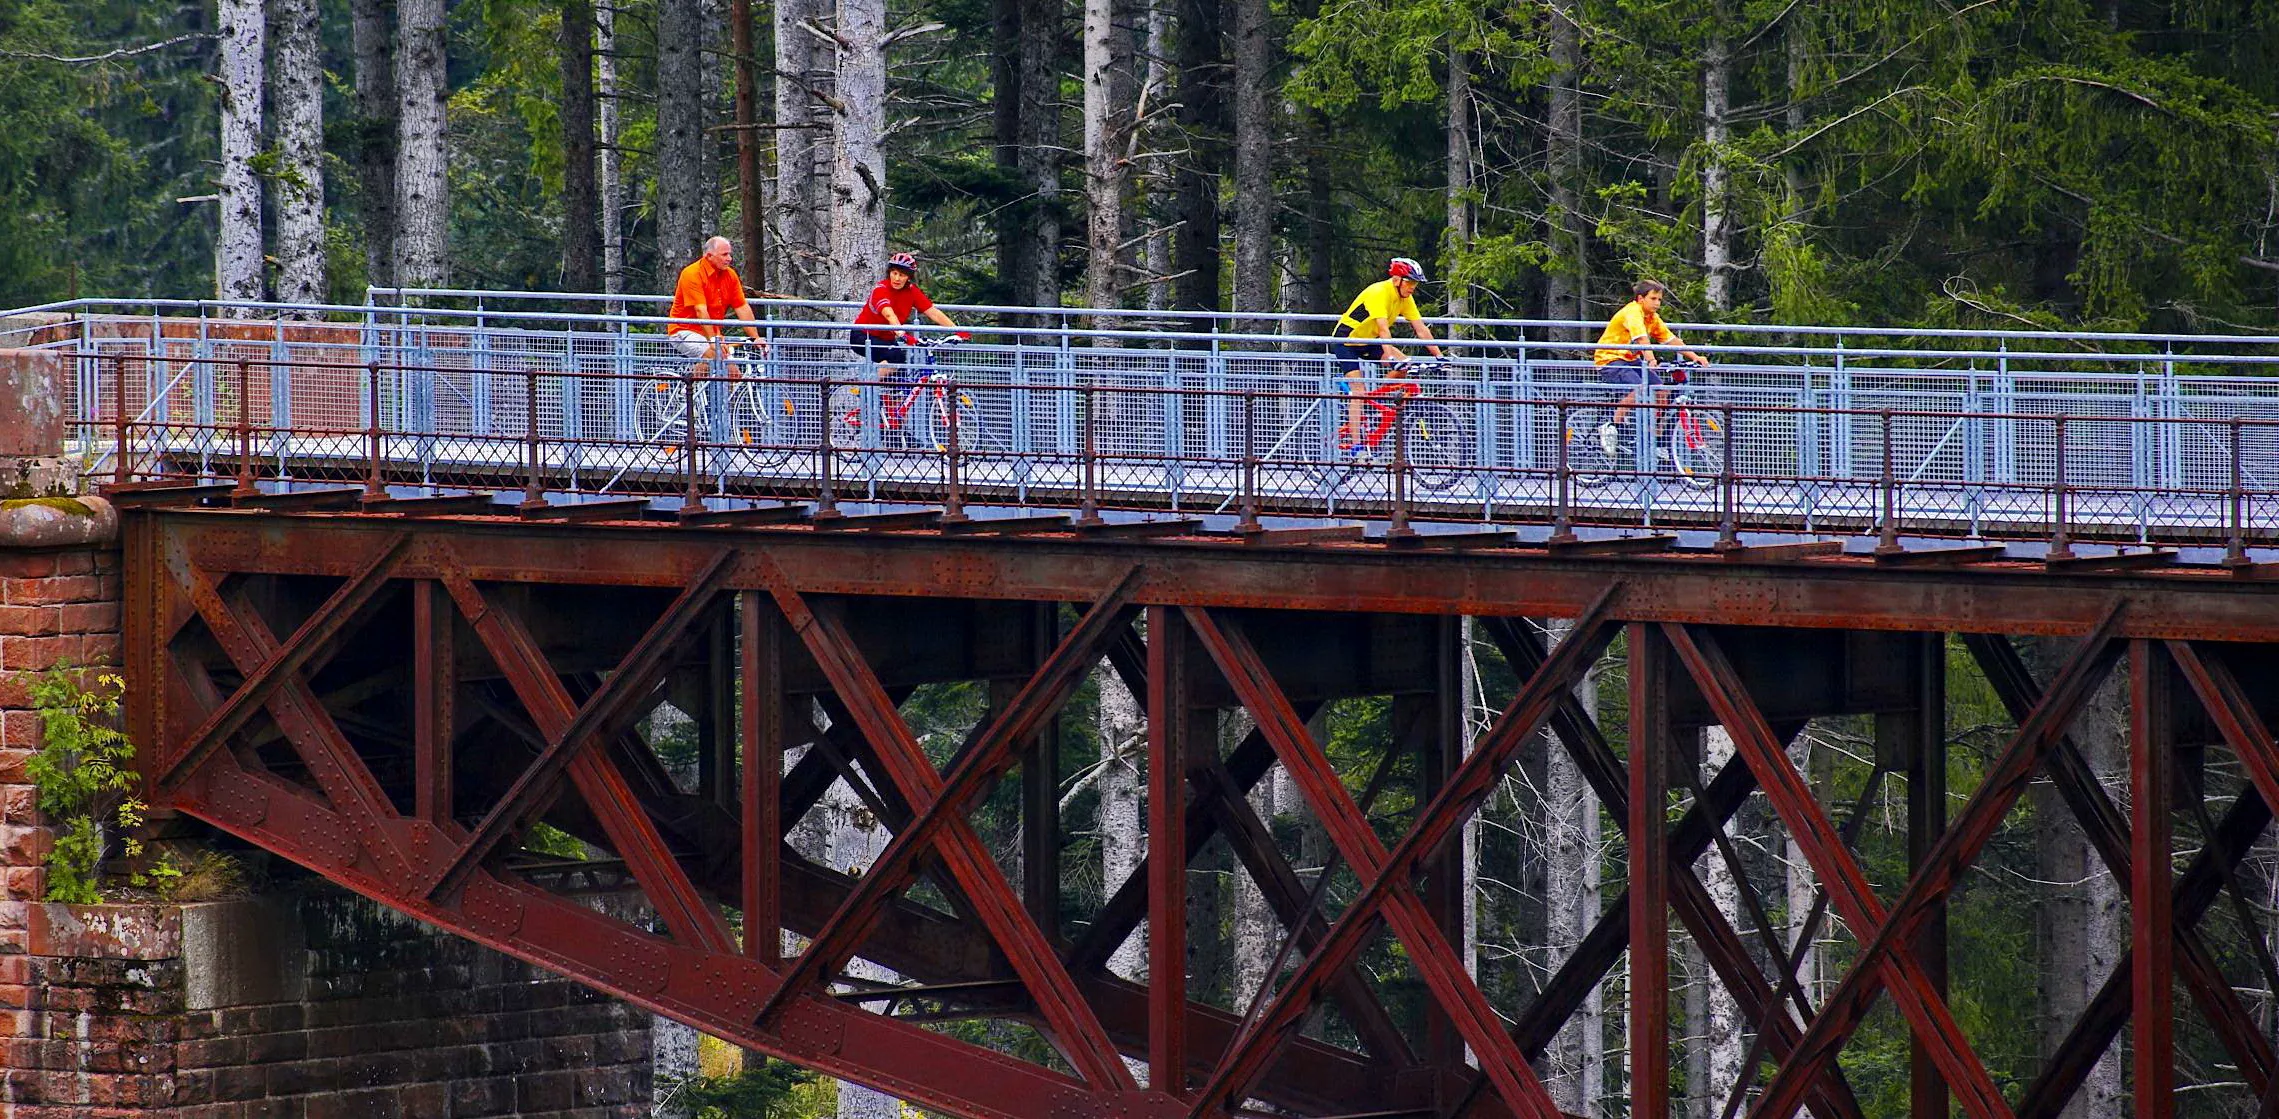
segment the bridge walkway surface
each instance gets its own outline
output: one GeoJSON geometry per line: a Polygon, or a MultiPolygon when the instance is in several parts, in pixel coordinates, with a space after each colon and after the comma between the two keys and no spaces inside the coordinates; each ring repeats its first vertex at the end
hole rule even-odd
{"type": "MultiPolygon", "coordinates": [[[[1437,503],[1405,449],[1344,495],[1323,494],[1324,458],[1281,460],[1212,411],[1257,389],[1075,384],[1077,454],[1048,479],[1032,385],[958,380],[945,395],[998,393],[1028,449],[875,445],[858,419],[847,441],[680,437],[676,461],[636,470],[669,444],[526,422],[541,402],[609,398],[624,383],[721,401],[762,376],[488,369],[490,404],[453,429],[408,402],[441,361],[343,363],[376,403],[333,430],[298,417],[312,359],[241,356],[88,355],[73,322],[82,451],[122,518],[126,657],[157,800],[405,913],[738,1043],[962,1117],[1560,1115],[1545,1056],[1595,997],[1619,1004],[1631,1113],[1669,1113],[1673,960],[1696,950],[1738,1012],[1751,1053],[1728,1093],[1756,1117],[1879,1115],[1864,1095],[1899,1077],[1912,1115],[2058,1116],[2106,1054],[2126,1055],[2136,1115],[2171,1117],[2192,1097],[2250,1114],[2279,1102],[2279,1061],[2246,993],[2279,980],[2238,874],[2279,806],[2279,586],[2247,456],[2262,422],[2252,382],[2224,388],[2225,417],[2155,415],[2202,389],[2141,380],[2126,418],[2043,412],[2049,432],[2148,430],[2147,482],[2052,447],[1931,499],[1875,435],[1875,470],[1719,471],[1708,488],[1649,463],[1587,487],[1569,463],[1478,458],[1447,465],[1493,502],[1437,503]],[[1947,918],[2032,823],[2019,798],[2044,780],[2129,900],[2128,943],[2063,1042],[2022,1066],[1963,1004],[1947,918]],[[1507,776],[1556,752],[1623,843],[1608,868],[1623,886],[1547,973],[1515,987],[1468,954],[1461,841],[1507,776]],[[1094,822],[1069,804],[1071,702],[1111,676],[1142,708],[1147,815],[1138,869],[1101,883],[1072,857],[1094,822]],[[1833,987],[1807,984],[1729,822],[1752,805],[1793,836],[1846,949],[1833,987]],[[1196,884],[1231,873],[1263,895],[1284,941],[1256,998],[1204,982],[1187,951],[1217,919],[1196,884]],[[1789,750],[1815,718],[1873,725],[1861,799],[1807,779],[1789,750]],[[859,802],[892,836],[851,870],[800,850],[797,827],[834,794],[859,802]],[[1987,692],[2010,717],[1985,757],[1950,767],[1950,689],[1987,692]],[[2225,484],[2169,494],[2161,457],[2214,422],[2225,484]],[[1293,788],[1329,862],[1261,820],[1248,795],[1270,777],[1293,788]],[[1388,705],[1383,735],[1333,752],[1322,712],[1363,697],[1388,705]],[[1902,1072],[1848,1061],[1879,1012],[1909,1038],[1902,1072]],[[212,373],[211,409],[187,424],[152,421],[178,377],[195,403],[200,368],[212,373]],[[916,730],[943,686],[969,686],[977,708],[943,733],[916,730]],[[694,726],[694,779],[663,763],[665,708],[694,726]],[[1469,720],[1467,667],[1480,649],[1512,671],[1469,720]],[[1153,415],[1146,452],[1101,450],[1108,417],[1153,415]],[[1575,694],[1598,669],[1621,681],[1618,720],[1575,694]],[[2080,740],[2118,733],[2127,774],[2098,773],[2080,740]],[[1906,872],[1869,877],[1871,834],[1904,845],[1906,872]],[[2012,637],[2065,638],[2051,664],[2031,666],[2012,637]],[[580,859],[533,850],[538,824],[577,839],[580,859]],[[1740,904],[1709,892],[1715,862],[1740,904]]],[[[1813,460],[1836,446],[1815,423],[1888,411],[1780,407],[1773,425],[1813,460]]],[[[1477,395],[1471,411],[1516,434],[1570,400],[1477,395]]],[[[2004,408],[1961,417],[1980,437],[2033,413],[2004,408]]],[[[861,380],[814,368],[810,404],[861,380]]],[[[791,325],[765,362],[795,361],[791,325]]],[[[201,319],[206,346],[240,328],[201,319]]],[[[1306,408],[1343,407],[1317,383],[1306,408]]]]}

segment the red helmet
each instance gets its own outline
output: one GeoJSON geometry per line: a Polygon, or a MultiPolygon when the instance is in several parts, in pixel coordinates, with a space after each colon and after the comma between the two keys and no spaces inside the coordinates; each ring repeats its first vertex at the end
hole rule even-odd
{"type": "Polygon", "coordinates": [[[1426,281],[1426,275],[1422,265],[1414,259],[1405,257],[1396,257],[1391,259],[1388,266],[1388,276],[1394,279],[1407,279],[1421,283],[1426,281]]]}
{"type": "Polygon", "coordinates": [[[901,252],[892,255],[887,262],[886,267],[891,270],[898,269],[910,276],[914,277],[917,270],[917,260],[913,254],[906,252],[901,252]]]}

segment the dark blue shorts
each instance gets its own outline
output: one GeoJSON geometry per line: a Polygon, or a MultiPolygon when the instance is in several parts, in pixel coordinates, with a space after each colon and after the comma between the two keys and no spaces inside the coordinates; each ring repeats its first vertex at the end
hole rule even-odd
{"type": "Polygon", "coordinates": [[[1349,376],[1360,372],[1363,362],[1382,362],[1388,360],[1385,351],[1388,347],[1384,344],[1374,341],[1354,341],[1340,340],[1331,345],[1330,352],[1337,360],[1337,365],[1342,373],[1349,376]]]}
{"type": "Polygon", "coordinates": [[[902,346],[887,339],[875,337],[867,330],[860,328],[850,329],[851,345],[858,357],[862,359],[899,368],[906,367],[908,363],[906,350],[902,346]]]}
{"type": "Polygon", "coordinates": [[[1598,379],[1600,383],[1620,385],[1654,385],[1662,383],[1662,379],[1654,369],[1645,365],[1641,358],[1614,361],[1598,368],[1598,379]]]}

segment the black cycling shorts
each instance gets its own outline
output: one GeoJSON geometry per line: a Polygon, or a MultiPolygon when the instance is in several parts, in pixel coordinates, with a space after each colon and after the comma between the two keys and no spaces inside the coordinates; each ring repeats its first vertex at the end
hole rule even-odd
{"type": "Polygon", "coordinates": [[[858,358],[899,368],[908,366],[908,356],[904,347],[888,339],[876,337],[864,328],[852,328],[850,332],[850,342],[858,358]]]}
{"type": "Polygon", "coordinates": [[[1386,350],[1390,347],[1373,340],[1337,340],[1330,347],[1330,354],[1336,358],[1339,369],[1345,376],[1360,373],[1363,362],[1383,362],[1389,360],[1386,350]]]}

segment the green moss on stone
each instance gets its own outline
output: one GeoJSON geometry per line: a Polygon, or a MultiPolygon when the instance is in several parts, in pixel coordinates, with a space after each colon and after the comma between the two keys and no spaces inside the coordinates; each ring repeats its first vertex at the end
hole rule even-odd
{"type": "Polygon", "coordinates": [[[95,515],[95,510],[78,499],[61,495],[53,496],[0,500],[0,510],[10,510],[26,506],[41,506],[57,510],[74,516],[91,517],[95,515]]]}

